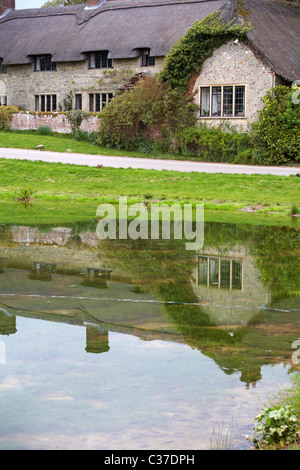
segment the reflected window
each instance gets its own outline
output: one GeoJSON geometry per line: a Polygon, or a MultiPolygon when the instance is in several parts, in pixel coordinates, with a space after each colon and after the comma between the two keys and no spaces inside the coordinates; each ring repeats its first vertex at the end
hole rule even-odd
{"type": "Polygon", "coordinates": [[[218,287],[219,285],[219,259],[217,258],[209,258],[209,286],[212,287],[218,287]]]}
{"type": "Polygon", "coordinates": [[[221,281],[220,285],[221,287],[230,288],[231,284],[231,276],[230,278],[231,270],[231,261],[229,260],[220,260],[221,274],[221,281]]]}
{"type": "Polygon", "coordinates": [[[198,284],[201,285],[207,285],[208,267],[208,258],[204,257],[199,257],[198,272],[198,284]]]}
{"type": "Polygon", "coordinates": [[[232,289],[242,289],[242,261],[227,258],[204,256],[198,256],[198,285],[203,285],[210,287],[232,289]]]}
{"type": "Polygon", "coordinates": [[[241,289],[242,287],[242,263],[238,261],[232,261],[232,288],[235,289],[241,289]]]}

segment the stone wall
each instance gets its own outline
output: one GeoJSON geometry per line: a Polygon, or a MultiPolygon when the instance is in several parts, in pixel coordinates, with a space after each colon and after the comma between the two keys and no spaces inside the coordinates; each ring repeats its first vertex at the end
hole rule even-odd
{"type": "MultiPolygon", "coordinates": [[[[51,128],[54,132],[63,133],[71,133],[71,128],[67,118],[64,113],[39,113],[25,112],[21,112],[13,116],[11,123],[11,128],[17,130],[36,130],[40,127],[46,126],[51,128]]],[[[91,115],[88,119],[83,121],[80,127],[81,130],[89,132],[97,132],[99,129],[99,120],[97,116],[91,115]]]]}
{"type": "Polygon", "coordinates": [[[64,110],[63,102],[72,91],[73,95],[73,107],[75,107],[75,94],[82,94],[82,107],[84,111],[89,111],[89,93],[111,93],[117,90],[122,84],[123,77],[131,76],[139,72],[143,72],[154,74],[160,70],[164,59],[156,56],[156,63],[155,67],[140,67],[140,57],[132,59],[114,59],[114,68],[110,69],[89,69],[87,60],[84,61],[57,63],[57,71],[34,72],[33,63],[22,65],[13,65],[7,66],[7,73],[1,75],[1,79],[4,83],[8,100],[8,105],[20,106],[27,111],[35,111],[35,95],[44,94],[55,94],[57,97],[57,106],[58,110],[64,110]]]}
{"type": "Polygon", "coordinates": [[[252,122],[257,118],[257,113],[263,106],[262,98],[265,96],[266,92],[276,85],[278,80],[274,72],[247,44],[236,41],[232,41],[218,48],[210,58],[205,61],[201,72],[196,81],[193,91],[197,103],[200,107],[200,87],[211,85],[215,86],[232,85],[245,85],[245,117],[225,117],[221,118],[213,117],[208,118],[204,117],[199,117],[200,122],[204,121],[210,125],[218,125],[224,121],[239,128],[247,128],[248,123],[252,122]]]}

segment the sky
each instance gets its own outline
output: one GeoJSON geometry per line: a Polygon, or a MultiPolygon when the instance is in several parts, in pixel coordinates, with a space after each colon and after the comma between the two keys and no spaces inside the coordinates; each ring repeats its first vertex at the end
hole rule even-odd
{"type": "Polygon", "coordinates": [[[38,8],[40,7],[47,1],[45,0],[15,0],[16,8],[17,9],[38,8]]]}

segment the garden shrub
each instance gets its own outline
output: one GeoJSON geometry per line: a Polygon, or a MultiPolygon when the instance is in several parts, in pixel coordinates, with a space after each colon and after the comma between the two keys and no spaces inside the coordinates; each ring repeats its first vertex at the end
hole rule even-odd
{"type": "MultiPolygon", "coordinates": [[[[286,86],[277,86],[268,92],[263,100],[264,104],[264,108],[260,111],[258,119],[252,126],[253,133],[256,145],[264,154],[265,161],[270,164],[296,163],[300,162],[300,107],[299,100],[293,100],[296,91],[286,86]]],[[[300,95],[300,87],[298,89],[300,95]]]]}
{"type": "Polygon", "coordinates": [[[0,106],[0,130],[7,130],[10,128],[10,124],[13,116],[15,113],[18,113],[18,108],[17,108],[13,106],[0,106]]]}
{"type": "Polygon", "coordinates": [[[261,163],[259,154],[254,150],[251,135],[244,133],[240,133],[234,130],[229,130],[225,131],[220,127],[209,127],[204,124],[200,124],[199,127],[187,129],[179,134],[178,139],[178,152],[186,157],[195,158],[201,161],[221,162],[244,163],[261,163]]]}
{"type": "Polygon", "coordinates": [[[256,436],[253,442],[258,445],[263,444],[275,444],[282,443],[280,444],[290,443],[298,440],[300,436],[300,431],[298,419],[290,405],[268,407],[264,407],[261,413],[255,418],[257,422],[255,428],[256,436]]]}
{"type": "Polygon", "coordinates": [[[78,132],[83,121],[84,120],[89,118],[89,114],[88,113],[81,110],[71,110],[66,113],[66,116],[68,120],[71,127],[72,134],[75,135],[77,131],[78,132]]]}
{"type": "Polygon", "coordinates": [[[139,82],[132,90],[127,90],[113,99],[108,106],[106,106],[99,116],[100,122],[99,145],[110,147],[125,148],[128,150],[136,150],[141,147],[146,149],[153,146],[155,142],[161,142],[170,144],[174,135],[185,128],[195,125],[195,106],[185,99],[181,92],[170,89],[167,84],[163,84],[157,77],[146,77],[139,82]]]}
{"type": "Polygon", "coordinates": [[[52,127],[46,126],[41,126],[37,129],[37,133],[40,135],[51,135],[53,132],[51,128],[52,127]]]}

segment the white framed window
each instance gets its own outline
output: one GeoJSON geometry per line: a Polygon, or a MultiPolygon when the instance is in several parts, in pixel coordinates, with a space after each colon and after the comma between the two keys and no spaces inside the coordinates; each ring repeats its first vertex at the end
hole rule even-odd
{"type": "Polygon", "coordinates": [[[35,95],[35,111],[46,112],[52,112],[57,110],[57,95],[55,94],[45,94],[41,95],[35,95]]]}
{"type": "Polygon", "coordinates": [[[0,106],[7,106],[7,95],[0,95],[0,106]]]}
{"type": "Polygon", "coordinates": [[[94,94],[89,94],[89,111],[92,112],[99,112],[103,110],[106,105],[110,103],[110,102],[113,98],[113,93],[92,93],[94,94]]]}
{"type": "Polygon", "coordinates": [[[211,117],[224,118],[241,117],[245,117],[246,113],[245,104],[246,89],[245,85],[216,85],[212,86],[200,86],[200,117],[204,118],[211,117]]]}

